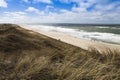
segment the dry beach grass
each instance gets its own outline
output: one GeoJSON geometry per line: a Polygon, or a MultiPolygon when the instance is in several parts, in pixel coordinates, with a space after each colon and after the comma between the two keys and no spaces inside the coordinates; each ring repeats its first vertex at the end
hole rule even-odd
{"type": "Polygon", "coordinates": [[[95,49],[93,48],[88,49],[90,50],[85,50],[66,43],[59,41],[61,40],[56,40],[41,34],[28,30],[24,29],[17,25],[11,24],[1,24],[0,27],[4,26],[8,27],[3,30],[0,30],[0,80],[120,80],[120,52],[118,51],[108,49],[108,50],[101,53],[95,49]]]}

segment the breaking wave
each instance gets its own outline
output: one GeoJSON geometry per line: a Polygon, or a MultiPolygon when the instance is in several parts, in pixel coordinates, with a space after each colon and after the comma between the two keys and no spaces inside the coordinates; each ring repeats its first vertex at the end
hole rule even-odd
{"type": "MultiPolygon", "coordinates": [[[[29,29],[40,30],[51,31],[63,33],[74,36],[75,37],[82,38],[86,38],[87,39],[100,41],[113,43],[120,44],[120,35],[119,34],[109,33],[95,32],[88,32],[83,30],[79,30],[71,28],[66,28],[53,26],[39,25],[27,25],[27,27],[31,28],[29,29]]],[[[108,28],[107,26],[106,28],[108,28]]]]}

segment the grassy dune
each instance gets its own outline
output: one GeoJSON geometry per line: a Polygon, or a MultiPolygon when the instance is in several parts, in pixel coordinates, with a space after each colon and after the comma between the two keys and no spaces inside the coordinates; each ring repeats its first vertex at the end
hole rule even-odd
{"type": "Polygon", "coordinates": [[[29,30],[26,30],[22,28],[17,25],[9,24],[1,24],[0,27],[0,80],[120,80],[120,52],[109,50],[101,53],[94,49],[90,48],[90,50],[88,51],[82,49],[62,42],[58,40],[56,40],[29,30]]]}

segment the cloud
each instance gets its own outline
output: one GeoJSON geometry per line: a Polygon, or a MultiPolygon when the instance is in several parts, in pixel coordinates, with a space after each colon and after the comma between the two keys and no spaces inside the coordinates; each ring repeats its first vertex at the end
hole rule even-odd
{"type": "Polygon", "coordinates": [[[98,11],[97,13],[97,11],[91,12],[84,12],[78,13],[71,11],[65,10],[61,10],[62,13],[60,14],[53,12],[51,12],[47,15],[33,17],[29,16],[27,16],[27,13],[23,12],[4,12],[5,16],[2,18],[1,19],[2,21],[7,22],[15,22],[13,23],[17,22],[32,23],[119,23],[120,21],[120,17],[119,12],[115,12],[107,13],[109,12],[103,13],[98,11]]]}
{"type": "Polygon", "coordinates": [[[7,2],[4,0],[0,0],[0,7],[7,8],[7,2]]]}
{"type": "Polygon", "coordinates": [[[47,5],[44,10],[45,13],[48,13],[55,10],[55,8],[53,6],[49,5],[47,5]]]}
{"type": "MultiPolygon", "coordinates": [[[[82,12],[78,14],[78,13],[70,11],[64,10],[60,10],[63,12],[60,14],[54,12],[50,12],[49,15],[40,16],[34,17],[30,17],[30,15],[28,20],[30,20],[29,23],[119,23],[120,21],[119,17],[120,19],[119,13],[108,13],[94,12],[86,12],[82,13],[82,12]]],[[[27,22],[27,19],[23,19],[26,20],[27,22]]]]}
{"type": "Polygon", "coordinates": [[[9,23],[7,22],[12,23],[13,23],[26,22],[23,20],[27,19],[26,13],[24,12],[19,11],[17,12],[3,12],[3,14],[5,15],[1,16],[1,18],[0,22],[9,23]]]}
{"type": "MultiPolygon", "coordinates": [[[[113,10],[119,6],[120,6],[120,1],[116,0],[117,1],[112,1],[112,2],[109,0],[59,0],[60,2],[67,3],[75,2],[78,6],[76,9],[79,9],[81,11],[82,8],[83,11],[83,9],[86,10],[89,8],[93,9],[94,10],[105,10],[103,11],[107,10],[105,11],[112,10],[113,10]],[[80,8],[81,8],[81,9],[80,9],[80,8]]],[[[75,10],[75,7],[74,8],[75,10]]]]}
{"type": "Polygon", "coordinates": [[[33,12],[37,14],[43,15],[44,13],[45,12],[41,11],[40,10],[33,7],[28,7],[28,9],[26,9],[26,11],[31,12],[33,12]]]}
{"type": "Polygon", "coordinates": [[[109,11],[114,11],[112,12],[117,11],[115,10],[120,11],[118,10],[117,10],[120,6],[120,2],[112,2],[114,3],[103,4],[99,4],[95,6],[95,10],[104,11],[108,12],[109,11]]]}
{"type": "MultiPolygon", "coordinates": [[[[64,9],[60,9],[60,7],[57,11],[57,8],[53,7],[54,5],[55,4],[49,5],[50,4],[46,5],[46,7],[42,11],[36,8],[31,6],[29,7],[25,10],[24,11],[26,12],[4,12],[5,16],[2,17],[1,20],[8,21],[8,20],[11,21],[25,22],[27,23],[28,21],[34,23],[119,23],[120,21],[120,14],[119,16],[120,10],[120,2],[114,2],[110,3],[109,0],[103,0],[105,1],[97,0],[60,0],[61,2],[67,4],[65,3],[75,2],[77,5],[78,6],[74,5],[71,7],[71,10],[64,9]],[[32,16],[27,16],[30,15],[35,12],[34,17],[32,16]]],[[[34,0],[37,2],[51,3],[51,0],[34,0]]],[[[29,0],[25,0],[27,1],[29,0]]]]}
{"type": "Polygon", "coordinates": [[[49,5],[47,5],[46,8],[46,10],[53,9],[54,9],[54,7],[49,5]]]}
{"type": "Polygon", "coordinates": [[[53,2],[50,0],[34,0],[35,4],[36,3],[40,2],[50,4],[53,2]]]}
{"type": "Polygon", "coordinates": [[[25,17],[26,13],[24,12],[19,11],[17,12],[4,12],[5,17],[7,17],[13,19],[21,19],[21,20],[25,18],[26,16],[25,17]]]}

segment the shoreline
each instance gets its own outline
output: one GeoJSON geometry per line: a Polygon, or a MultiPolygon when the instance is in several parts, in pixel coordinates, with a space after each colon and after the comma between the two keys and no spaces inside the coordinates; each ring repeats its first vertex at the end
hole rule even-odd
{"type": "Polygon", "coordinates": [[[120,50],[120,45],[107,43],[103,42],[96,41],[92,40],[82,39],[84,38],[79,38],[66,34],[58,32],[48,31],[40,30],[31,28],[30,29],[28,25],[28,27],[26,26],[22,26],[24,25],[20,26],[26,29],[31,30],[35,32],[37,32],[43,35],[50,37],[54,39],[59,40],[66,43],[71,44],[71,45],[79,47],[86,50],[89,50],[89,48],[94,48],[98,50],[99,51],[105,51],[109,49],[112,50],[118,50],[116,51],[120,50]]]}

